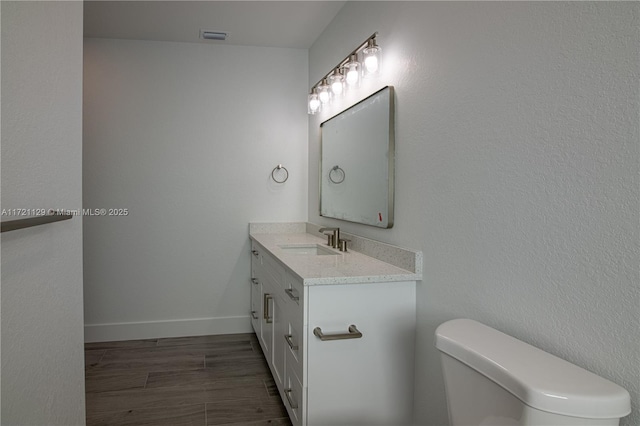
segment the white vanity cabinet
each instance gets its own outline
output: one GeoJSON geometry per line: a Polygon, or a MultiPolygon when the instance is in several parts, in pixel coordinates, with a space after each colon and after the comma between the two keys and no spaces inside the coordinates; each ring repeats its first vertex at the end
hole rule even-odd
{"type": "MultiPolygon", "coordinates": [[[[293,425],[323,426],[336,425],[395,425],[410,424],[412,417],[415,326],[415,281],[395,281],[336,283],[318,284],[308,283],[288,266],[285,257],[279,259],[255,241],[252,241],[252,280],[252,307],[253,325],[293,425]]],[[[336,257],[336,262],[350,259],[336,257]]]]}

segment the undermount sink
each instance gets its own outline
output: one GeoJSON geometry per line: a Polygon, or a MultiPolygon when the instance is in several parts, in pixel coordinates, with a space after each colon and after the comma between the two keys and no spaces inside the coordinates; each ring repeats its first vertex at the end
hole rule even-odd
{"type": "Polygon", "coordinates": [[[308,244],[302,245],[296,244],[298,245],[280,245],[279,247],[284,251],[289,254],[310,255],[338,255],[339,253],[334,251],[319,244],[308,244]]]}

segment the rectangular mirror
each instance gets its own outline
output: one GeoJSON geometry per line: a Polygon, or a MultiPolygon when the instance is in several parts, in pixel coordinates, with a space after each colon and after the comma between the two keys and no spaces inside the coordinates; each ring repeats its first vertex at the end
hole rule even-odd
{"type": "Polygon", "coordinates": [[[394,194],[394,92],[392,86],[387,86],[382,89],[321,124],[320,197],[320,215],[327,217],[370,225],[383,228],[391,228],[393,224],[394,194]]]}

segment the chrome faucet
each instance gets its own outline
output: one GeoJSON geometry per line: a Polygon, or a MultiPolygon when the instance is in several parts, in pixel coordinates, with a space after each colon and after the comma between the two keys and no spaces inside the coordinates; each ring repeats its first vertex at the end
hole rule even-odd
{"type": "Polygon", "coordinates": [[[320,227],[319,232],[323,233],[328,236],[328,240],[327,245],[331,246],[334,248],[338,248],[340,243],[339,244],[340,238],[340,232],[339,228],[335,227],[336,228],[327,227],[325,228],[321,228],[320,227]],[[333,232],[329,234],[325,232],[328,231],[333,232]]]}

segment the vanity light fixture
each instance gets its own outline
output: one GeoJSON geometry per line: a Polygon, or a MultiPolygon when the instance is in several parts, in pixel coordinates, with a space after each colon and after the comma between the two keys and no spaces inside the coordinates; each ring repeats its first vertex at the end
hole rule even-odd
{"type": "Polygon", "coordinates": [[[347,89],[352,90],[358,88],[362,77],[378,76],[380,72],[381,49],[376,42],[377,31],[367,39],[313,86],[308,97],[308,113],[312,115],[320,111],[323,105],[330,103],[332,98],[340,98],[347,89]],[[357,59],[361,57],[360,61],[357,59]]]}

